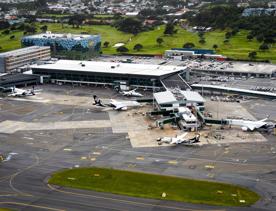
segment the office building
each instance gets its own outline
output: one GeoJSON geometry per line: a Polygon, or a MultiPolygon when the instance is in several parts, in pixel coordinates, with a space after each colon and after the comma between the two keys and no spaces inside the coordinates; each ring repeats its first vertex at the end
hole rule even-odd
{"type": "Polygon", "coordinates": [[[100,53],[101,45],[101,39],[100,35],[91,35],[83,34],[79,35],[71,34],[56,34],[49,32],[46,33],[28,36],[23,37],[21,41],[22,46],[34,46],[32,45],[41,46],[50,46],[53,54],[55,56],[63,55],[62,59],[63,58],[78,59],[85,59],[85,55],[88,57],[100,53]]]}
{"type": "Polygon", "coordinates": [[[50,59],[51,56],[50,47],[31,46],[33,47],[29,47],[11,51],[3,53],[0,54],[0,73],[12,72],[17,70],[21,67],[26,65],[31,64],[39,60],[46,60],[50,59]]]}

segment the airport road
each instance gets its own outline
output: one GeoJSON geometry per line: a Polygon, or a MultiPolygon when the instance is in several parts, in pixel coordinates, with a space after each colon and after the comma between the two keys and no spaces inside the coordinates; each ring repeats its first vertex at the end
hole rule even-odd
{"type": "MultiPolygon", "coordinates": [[[[7,207],[22,210],[54,210],[58,211],[65,210],[98,210],[142,211],[177,210],[276,210],[276,143],[272,140],[262,143],[221,145],[221,144],[198,147],[184,147],[132,148],[126,133],[114,134],[109,126],[105,128],[80,128],[51,130],[34,130],[18,131],[8,134],[0,133],[0,152],[9,155],[9,160],[0,164],[0,207],[7,207]],[[248,208],[231,208],[183,203],[130,197],[117,195],[49,186],[46,181],[52,173],[60,169],[81,167],[83,166],[99,166],[179,176],[184,177],[222,181],[242,185],[248,187],[262,195],[262,200],[252,207],[248,208]]],[[[83,107],[56,104],[1,100],[1,121],[8,120],[32,122],[71,121],[108,120],[107,112],[101,112],[83,107]]]]}

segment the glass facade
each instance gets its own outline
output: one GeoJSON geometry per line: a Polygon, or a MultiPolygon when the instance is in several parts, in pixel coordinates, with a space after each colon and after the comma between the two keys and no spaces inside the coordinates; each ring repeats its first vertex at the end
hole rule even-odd
{"type": "Polygon", "coordinates": [[[42,34],[40,35],[26,36],[21,39],[21,43],[23,47],[34,46],[50,46],[53,54],[55,56],[61,55],[67,58],[76,59],[84,59],[95,56],[100,53],[101,49],[101,37],[98,35],[64,35],[56,34],[58,35],[52,34],[42,34]]]}
{"type": "Polygon", "coordinates": [[[48,75],[52,78],[50,79],[61,80],[65,80],[83,82],[105,83],[110,84],[114,84],[115,81],[125,81],[129,84],[127,85],[138,86],[153,86],[152,78],[156,80],[154,86],[161,87],[162,87],[162,85],[160,81],[160,77],[156,76],[137,75],[123,74],[100,73],[92,72],[69,71],[55,70],[50,70],[38,68],[32,68],[32,70],[34,74],[44,75],[48,75]]]}

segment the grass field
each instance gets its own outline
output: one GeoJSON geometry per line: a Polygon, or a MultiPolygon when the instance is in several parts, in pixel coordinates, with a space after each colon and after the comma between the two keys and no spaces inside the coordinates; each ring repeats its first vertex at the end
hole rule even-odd
{"type": "MultiPolygon", "coordinates": [[[[128,47],[131,53],[159,54],[163,54],[165,50],[177,47],[182,47],[185,42],[193,42],[196,46],[196,48],[212,49],[214,44],[218,45],[217,53],[222,54],[235,59],[248,59],[248,53],[251,51],[257,51],[257,60],[270,60],[276,64],[276,45],[274,44],[268,51],[264,52],[258,50],[260,43],[255,40],[249,41],[246,38],[248,31],[241,31],[236,35],[231,38],[229,43],[225,44],[224,39],[225,31],[214,31],[206,33],[205,37],[206,39],[206,43],[202,45],[198,42],[199,39],[196,33],[192,33],[178,27],[178,33],[172,36],[163,36],[164,26],[157,27],[156,29],[148,32],[142,32],[135,36],[131,34],[121,32],[114,28],[107,25],[83,26],[79,29],[66,25],[62,28],[61,24],[47,24],[49,31],[61,33],[74,33],[87,32],[91,34],[100,34],[102,37],[102,44],[106,41],[110,42],[110,47],[101,49],[104,54],[117,54],[116,49],[112,47],[115,43],[122,42],[126,43],[126,47],[128,47]],[[139,53],[133,50],[134,45],[138,43],[142,44],[144,47],[139,53]],[[156,42],[157,37],[161,37],[164,39],[164,43],[160,47],[156,42]]],[[[8,35],[0,35],[0,46],[2,47],[2,51],[6,51],[20,47],[20,39],[24,34],[21,32],[16,31],[8,35]],[[15,35],[15,40],[10,40],[10,35],[15,35]]],[[[38,29],[42,25],[36,24],[38,29]]]]}
{"type": "Polygon", "coordinates": [[[0,207],[0,211],[13,211],[11,209],[1,208],[0,207]]]}
{"type": "Polygon", "coordinates": [[[177,201],[193,203],[200,203],[212,205],[233,206],[248,206],[255,203],[260,198],[257,194],[244,188],[228,184],[179,178],[175,177],[156,175],[142,173],[91,167],[93,168],[85,168],[66,170],[55,173],[50,179],[48,183],[75,188],[99,191],[131,196],[148,198],[172,200],[177,201]],[[166,197],[161,197],[164,192],[166,193],[166,197]]]}

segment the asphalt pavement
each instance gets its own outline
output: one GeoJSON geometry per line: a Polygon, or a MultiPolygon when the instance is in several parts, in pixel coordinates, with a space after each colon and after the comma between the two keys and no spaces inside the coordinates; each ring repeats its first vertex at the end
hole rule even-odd
{"type": "MultiPolygon", "coordinates": [[[[118,210],[123,211],[153,211],[174,210],[178,211],[203,210],[276,210],[276,142],[271,138],[268,142],[247,144],[245,143],[226,145],[221,144],[198,147],[166,147],[144,148],[132,148],[126,133],[114,134],[111,128],[86,128],[81,129],[20,131],[10,134],[0,133],[0,153],[10,157],[7,161],[0,163],[0,207],[6,207],[21,210],[48,210],[59,211],[63,210],[98,211],[118,210]],[[94,166],[109,167],[134,171],[139,171],[199,179],[205,179],[242,185],[256,191],[262,196],[261,200],[251,207],[240,208],[213,206],[184,203],[170,201],[139,198],[59,187],[48,185],[47,180],[52,173],[61,169],[82,167],[85,166],[94,166]],[[212,165],[212,169],[205,167],[212,165]]],[[[109,115],[105,112],[101,112],[88,108],[80,108],[75,106],[17,101],[1,99],[0,121],[13,120],[32,122],[76,121],[92,119],[97,120],[107,120],[109,115]]]]}

